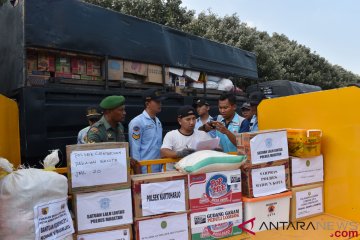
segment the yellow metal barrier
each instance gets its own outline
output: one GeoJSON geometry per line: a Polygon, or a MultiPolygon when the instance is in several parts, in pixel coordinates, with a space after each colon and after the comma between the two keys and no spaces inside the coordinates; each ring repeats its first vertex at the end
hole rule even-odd
{"type": "Polygon", "coordinates": [[[163,168],[165,173],[166,171],[166,163],[175,163],[179,161],[179,159],[167,158],[163,158],[163,159],[145,160],[139,162],[140,166],[146,166],[147,168],[147,172],[150,173],[152,172],[151,167],[153,165],[159,164],[163,164],[163,168]]]}
{"type": "Polygon", "coordinates": [[[16,102],[0,94],[0,156],[7,159],[16,167],[21,164],[20,149],[20,141],[19,126],[19,122],[18,107],[16,102]]]}
{"type": "Polygon", "coordinates": [[[359,178],[360,174],[360,112],[358,108],[360,105],[360,88],[354,87],[343,88],[272,99],[263,101],[259,106],[259,126],[260,130],[282,128],[317,128],[323,130],[322,151],[324,158],[324,173],[325,177],[324,186],[325,193],[324,197],[325,205],[325,212],[349,220],[360,222],[360,182],[359,178]]]}

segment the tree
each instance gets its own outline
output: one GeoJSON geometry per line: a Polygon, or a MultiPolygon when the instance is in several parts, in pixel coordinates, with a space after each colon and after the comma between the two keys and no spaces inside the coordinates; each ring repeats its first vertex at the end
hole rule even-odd
{"type": "MultiPolygon", "coordinates": [[[[296,41],[290,40],[283,34],[273,33],[271,36],[266,32],[259,31],[255,28],[250,27],[245,23],[235,14],[228,16],[220,17],[209,10],[201,13],[195,18],[195,11],[187,9],[181,6],[182,0],[86,0],[87,2],[95,4],[127,14],[142,18],[215,41],[250,51],[255,53],[257,57],[258,71],[259,78],[266,81],[270,80],[283,79],[322,86],[323,90],[360,82],[360,76],[352,73],[339,66],[330,64],[326,59],[313,52],[307,47],[297,43],[296,41]]],[[[244,81],[237,78],[235,81],[241,84],[249,84],[249,81],[244,81]]]]}

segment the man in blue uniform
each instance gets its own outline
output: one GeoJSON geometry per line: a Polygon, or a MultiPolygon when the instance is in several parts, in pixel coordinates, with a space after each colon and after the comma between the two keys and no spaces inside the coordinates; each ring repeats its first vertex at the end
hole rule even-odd
{"type": "MultiPolygon", "coordinates": [[[[130,152],[130,156],[137,161],[147,160],[152,159],[160,159],[160,148],[162,144],[162,125],[156,115],[161,112],[161,102],[164,98],[159,90],[155,89],[149,89],[143,93],[143,98],[145,106],[145,110],[139,115],[130,121],[129,126],[129,136],[130,152]]],[[[162,164],[152,165],[152,172],[162,172],[162,164]]],[[[142,168],[142,173],[147,173],[146,168],[144,165],[142,168]]]]}
{"type": "Polygon", "coordinates": [[[249,122],[244,118],[240,116],[236,113],[236,96],[230,93],[225,93],[220,96],[218,103],[219,111],[221,115],[219,115],[216,122],[207,123],[216,128],[216,134],[220,139],[220,145],[224,152],[237,152],[235,133],[249,132],[249,122]]]}
{"type": "Polygon", "coordinates": [[[258,117],[257,108],[259,104],[260,104],[263,99],[266,99],[266,97],[262,92],[258,91],[250,94],[249,99],[250,104],[251,106],[251,110],[254,114],[251,119],[250,122],[250,131],[253,132],[258,131],[258,120],[257,115],[258,117]]]}

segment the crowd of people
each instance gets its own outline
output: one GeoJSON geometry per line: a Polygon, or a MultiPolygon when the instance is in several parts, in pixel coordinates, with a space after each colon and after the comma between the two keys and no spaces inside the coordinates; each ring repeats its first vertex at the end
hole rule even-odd
{"type": "MultiPolygon", "coordinates": [[[[209,116],[210,104],[204,99],[199,99],[194,106],[187,105],[179,107],[176,118],[179,125],[178,129],[167,132],[163,139],[163,129],[161,121],[157,116],[161,111],[162,102],[165,98],[161,91],[156,89],[150,89],[143,92],[144,109],[142,113],[132,119],[128,126],[128,139],[125,138],[123,123],[126,115],[125,106],[125,98],[122,96],[109,96],[103,99],[100,103],[102,114],[98,111],[96,107],[91,107],[87,109],[87,118],[89,122],[89,126],[81,130],[78,135],[78,144],[87,143],[112,142],[129,142],[131,162],[132,167],[136,173],[146,173],[146,166],[140,167],[138,162],[145,160],[164,158],[182,158],[194,152],[193,145],[197,142],[219,138],[219,145],[214,150],[226,152],[236,152],[236,134],[246,132],[258,130],[257,115],[257,106],[265,97],[263,93],[257,92],[250,94],[248,101],[241,106],[241,113],[237,114],[237,109],[236,96],[231,93],[223,93],[218,100],[218,104],[219,116],[209,116]]],[[[159,164],[157,165],[152,165],[152,172],[161,172],[163,166],[159,164]]],[[[167,164],[166,169],[170,170],[174,169],[174,164],[167,164]]]]}

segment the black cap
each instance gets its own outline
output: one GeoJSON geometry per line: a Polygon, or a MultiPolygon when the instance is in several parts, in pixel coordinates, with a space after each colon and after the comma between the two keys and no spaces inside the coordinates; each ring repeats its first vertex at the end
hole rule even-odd
{"type": "Polygon", "coordinates": [[[246,102],[242,104],[241,109],[242,110],[246,110],[244,109],[250,110],[251,108],[250,109],[251,106],[249,102],[246,102]]]}
{"type": "Polygon", "coordinates": [[[195,115],[196,117],[195,111],[196,110],[192,107],[188,105],[184,106],[183,106],[179,108],[177,112],[178,118],[183,118],[191,115],[195,115]]]}
{"type": "Polygon", "coordinates": [[[86,112],[87,113],[86,116],[88,119],[100,119],[101,115],[102,115],[97,107],[88,107],[86,112]]]}
{"type": "Polygon", "coordinates": [[[256,92],[254,92],[249,95],[249,102],[251,106],[255,106],[259,105],[262,100],[267,98],[265,96],[262,92],[258,91],[256,92]]]}
{"type": "Polygon", "coordinates": [[[199,107],[206,105],[206,106],[210,106],[208,102],[204,99],[200,99],[196,101],[196,106],[199,107]]]}
{"type": "Polygon", "coordinates": [[[157,89],[148,89],[143,92],[143,100],[146,101],[154,100],[155,101],[161,101],[165,99],[166,98],[161,90],[157,89]]]}

